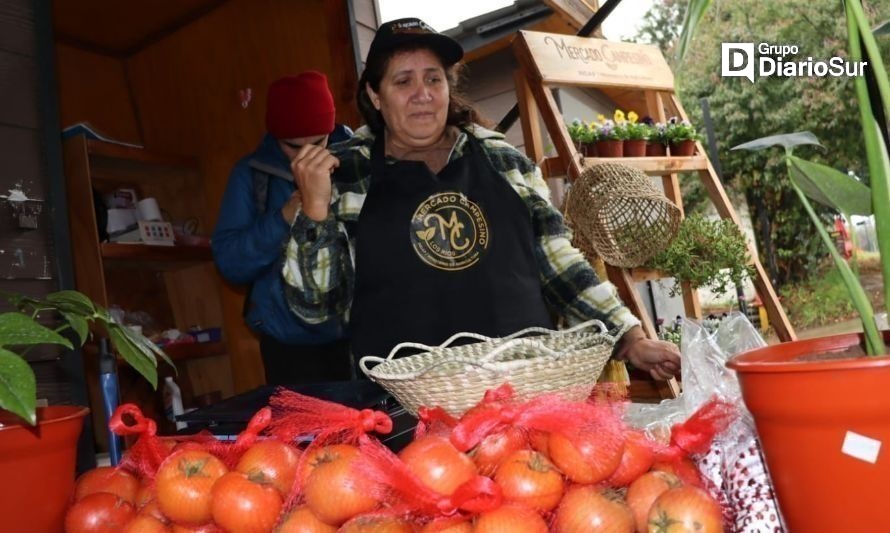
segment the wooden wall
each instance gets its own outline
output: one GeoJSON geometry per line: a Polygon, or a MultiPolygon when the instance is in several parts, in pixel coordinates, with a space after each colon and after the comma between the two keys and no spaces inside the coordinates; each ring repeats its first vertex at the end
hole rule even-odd
{"type": "Polygon", "coordinates": [[[82,50],[66,44],[57,44],[55,48],[59,82],[60,118],[63,128],[81,122],[88,122],[98,131],[107,137],[135,144],[141,144],[142,140],[128,83],[124,60],[107,56],[95,52],[82,50]]]}

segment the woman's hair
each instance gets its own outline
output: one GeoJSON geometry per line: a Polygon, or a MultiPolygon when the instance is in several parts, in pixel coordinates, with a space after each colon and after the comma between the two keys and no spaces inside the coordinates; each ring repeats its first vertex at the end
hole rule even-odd
{"type": "MultiPolygon", "coordinates": [[[[367,63],[358,83],[357,98],[357,104],[360,112],[365,122],[376,136],[383,133],[386,125],[383,116],[374,106],[366,90],[366,85],[370,86],[374,91],[379,93],[381,81],[391,58],[397,53],[422,49],[429,50],[439,58],[440,62],[444,65],[442,58],[433,50],[422,45],[407,45],[392,50],[388,55],[373,59],[367,63]]],[[[466,68],[462,63],[457,63],[445,68],[446,75],[449,88],[449,103],[446,124],[461,127],[476,123],[488,126],[490,124],[472,105],[460,90],[460,84],[463,79],[466,68]]]]}

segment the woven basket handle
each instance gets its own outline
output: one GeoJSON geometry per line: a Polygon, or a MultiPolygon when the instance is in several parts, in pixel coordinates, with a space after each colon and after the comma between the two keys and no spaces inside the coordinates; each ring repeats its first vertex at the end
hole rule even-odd
{"type": "MultiPolygon", "coordinates": [[[[360,359],[359,365],[363,372],[369,373],[368,363],[379,364],[392,359],[400,351],[407,348],[415,349],[427,352],[448,347],[458,339],[471,338],[484,342],[498,340],[503,341],[497,347],[480,359],[476,360],[453,359],[452,362],[461,362],[479,367],[483,367],[503,352],[527,340],[521,337],[530,333],[537,333],[555,335],[571,334],[594,326],[598,328],[598,334],[614,345],[617,339],[608,335],[606,326],[601,320],[589,320],[565,330],[557,331],[540,327],[529,327],[499,339],[495,339],[479,334],[468,332],[457,333],[447,339],[441,344],[435,347],[420,343],[406,342],[396,345],[385,358],[374,356],[365,356],[360,359]]],[[[541,345],[536,348],[557,359],[570,350],[556,351],[541,345]]],[[[419,377],[443,363],[439,362],[433,364],[417,373],[414,377],[419,377]]]]}

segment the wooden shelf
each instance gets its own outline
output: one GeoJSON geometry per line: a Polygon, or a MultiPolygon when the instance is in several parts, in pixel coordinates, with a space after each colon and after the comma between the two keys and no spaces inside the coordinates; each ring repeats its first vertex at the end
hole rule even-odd
{"type": "Polygon", "coordinates": [[[106,265],[129,266],[165,271],[170,270],[176,270],[197,264],[212,261],[212,252],[210,246],[193,246],[185,245],[163,246],[140,244],[108,243],[100,244],[102,258],[106,260],[106,265]]]}
{"type": "MultiPolygon", "coordinates": [[[[692,156],[642,157],[604,158],[584,158],[583,165],[590,165],[607,162],[619,163],[636,168],[649,175],[658,176],[680,172],[691,171],[707,170],[708,166],[707,158],[701,154],[692,156]]],[[[566,172],[565,166],[561,158],[557,156],[543,159],[540,166],[546,177],[565,176],[566,172]]]]}
{"type": "Polygon", "coordinates": [[[205,342],[203,343],[185,343],[169,345],[161,349],[173,360],[177,360],[192,359],[226,354],[226,348],[224,342],[205,342]]]}
{"type": "Polygon", "coordinates": [[[131,163],[176,167],[197,167],[196,160],[192,157],[152,153],[141,148],[137,148],[120,145],[92,139],[86,139],[87,152],[92,156],[97,156],[115,159],[125,160],[131,163]]]}
{"type": "MultiPolygon", "coordinates": [[[[170,345],[161,348],[168,356],[172,360],[186,360],[227,354],[226,347],[224,342],[209,342],[199,343],[182,343],[170,345]]],[[[94,342],[88,342],[83,347],[84,352],[90,355],[94,356],[98,355],[98,348],[94,342]]],[[[118,362],[125,363],[125,360],[118,356],[118,362]]],[[[164,363],[159,360],[159,366],[164,363]]]]}

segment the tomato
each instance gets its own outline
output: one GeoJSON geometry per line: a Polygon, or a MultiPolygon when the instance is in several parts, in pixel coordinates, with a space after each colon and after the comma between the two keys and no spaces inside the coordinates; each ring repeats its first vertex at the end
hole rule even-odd
{"type": "Polygon", "coordinates": [[[608,533],[633,533],[635,528],[633,516],[629,508],[615,491],[585,485],[576,485],[567,491],[557,510],[554,525],[554,533],[583,533],[593,531],[608,533]]]}
{"type": "Polygon", "coordinates": [[[605,482],[609,485],[615,487],[621,487],[626,486],[650,469],[654,461],[654,454],[652,446],[649,440],[641,431],[627,431],[624,450],[618,467],[605,482]]]}
{"type": "Polygon", "coordinates": [[[469,519],[461,516],[452,517],[435,520],[427,524],[421,529],[419,533],[473,533],[473,524],[469,519]]]}
{"type": "Polygon", "coordinates": [[[212,523],[202,524],[204,525],[191,526],[176,524],[171,525],[172,533],[223,533],[222,529],[212,523]]]}
{"type": "Polygon", "coordinates": [[[705,490],[692,486],[683,486],[667,490],[658,497],[653,504],[648,516],[648,532],[653,533],[680,533],[690,531],[698,533],[723,533],[722,513],[719,505],[705,490]]]}
{"type": "Polygon", "coordinates": [[[275,533],[336,533],[338,528],[334,526],[327,524],[318,519],[307,506],[301,506],[290,512],[282,523],[275,529],[275,533]]]}
{"type": "Polygon", "coordinates": [[[533,449],[543,454],[549,458],[549,441],[550,433],[539,430],[533,430],[529,432],[528,438],[532,449],[533,449]]]}
{"type": "Polygon", "coordinates": [[[357,447],[345,444],[337,444],[312,448],[303,459],[304,463],[302,469],[299,473],[301,487],[305,484],[312,472],[317,466],[342,458],[353,458],[359,456],[359,451],[357,447]]]}
{"type": "Polygon", "coordinates": [[[321,463],[312,470],[302,491],[307,505],[320,520],[328,524],[339,526],[354,516],[371,511],[377,506],[378,500],[371,495],[359,475],[354,472],[353,468],[357,455],[352,457],[344,457],[328,462],[321,463]]]}
{"type": "Polygon", "coordinates": [[[687,457],[683,457],[682,459],[670,462],[657,462],[653,464],[651,469],[668,472],[677,476],[683,484],[703,488],[700,471],[694,461],[687,457]]]}
{"type": "Polygon", "coordinates": [[[255,479],[261,475],[263,481],[269,483],[279,491],[284,499],[291,492],[296,475],[299,459],[299,453],[295,448],[283,442],[272,439],[259,441],[249,448],[241,457],[236,467],[237,471],[247,474],[255,479]]]}
{"type": "Polygon", "coordinates": [[[578,447],[567,437],[560,433],[551,433],[548,445],[551,460],[568,478],[577,483],[586,484],[598,483],[606,479],[616,470],[620,463],[624,447],[623,440],[610,435],[598,435],[592,432],[583,434],[577,439],[578,447]]]}
{"type": "Polygon", "coordinates": [[[136,497],[135,505],[138,515],[143,516],[150,516],[166,524],[168,521],[162,512],[159,507],[154,489],[151,485],[145,483],[139,487],[136,497]]]}
{"type": "Polygon", "coordinates": [[[212,489],[212,497],[211,510],[214,522],[225,530],[247,533],[261,533],[272,530],[282,509],[282,496],[272,485],[256,482],[246,474],[239,472],[228,472],[218,479],[212,489]]]}
{"type": "Polygon", "coordinates": [[[442,495],[449,496],[462,484],[474,478],[477,474],[475,464],[467,455],[460,452],[445,438],[433,435],[428,435],[412,442],[399,453],[399,457],[418,478],[430,488],[442,495]]]}
{"type": "Polygon", "coordinates": [[[664,492],[671,488],[680,486],[681,482],[677,476],[671,473],[653,470],[639,477],[629,485],[625,499],[634,516],[637,531],[646,532],[648,528],[648,515],[654,501],[664,492]]]}
{"type": "MultiPolygon", "coordinates": [[[[113,533],[120,532],[135,516],[135,510],[132,504],[114,494],[103,492],[96,492],[83,497],[68,509],[65,518],[65,532],[70,533],[86,533],[103,532],[113,533]]],[[[23,513],[29,510],[22,509],[23,513]]]]}
{"type": "Polygon", "coordinates": [[[502,489],[503,496],[506,501],[515,502],[538,511],[546,512],[555,508],[563,496],[564,488],[563,476],[549,460],[540,453],[530,450],[519,450],[506,458],[497,471],[494,480],[502,489]]]}
{"type": "Polygon", "coordinates": [[[482,513],[476,518],[473,531],[475,533],[548,533],[548,527],[546,523],[538,513],[526,507],[516,504],[506,504],[494,510],[482,513]]]}
{"type": "Polygon", "coordinates": [[[113,494],[132,504],[136,502],[136,495],[140,488],[140,484],[137,478],[125,470],[109,466],[103,466],[88,471],[82,474],[76,482],[74,497],[75,501],[82,499],[86,495],[98,492],[105,492],[113,494]]]}
{"type": "Polygon", "coordinates": [[[486,436],[469,454],[475,464],[479,474],[489,476],[493,474],[504,459],[514,452],[528,447],[528,442],[520,429],[511,426],[502,431],[486,436]]]}
{"type": "Polygon", "coordinates": [[[173,453],[161,465],[156,476],[156,495],[159,506],[164,515],[180,525],[200,525],[208,522],[212,519],[211,506],[213,484],[228,471],[221,461],[206,451],[186,448],[173,453]]]}
{"type": "Polygon", "coordinates": [[[172,531],[165,523],[152,516],[141,514],[127,524],[123,530],[123,533],[168,533],[172,531]]]}
{"type": "Polygon", "coordinates": [[[414,533],[414,528],[412,524],[403,520],[393,517],[371,516],[359,516],[350,520],[339,529],[337,533],[414,533]]]}

